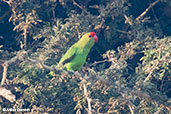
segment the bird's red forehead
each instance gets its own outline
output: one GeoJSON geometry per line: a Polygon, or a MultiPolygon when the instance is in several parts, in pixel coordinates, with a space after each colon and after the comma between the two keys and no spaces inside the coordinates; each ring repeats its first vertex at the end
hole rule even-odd
{"type": "Polygon", "coordinates": [[[96,32],[90,32],[90,37],[93,37],[96,43],[97,41],[98,43],[98,38],[95,33],[96,32]]]}
{"type": "Polygon", "coordinates": [[[93,38],[95,34],[95,32],[90,32],[90,34],[93,38]]]}

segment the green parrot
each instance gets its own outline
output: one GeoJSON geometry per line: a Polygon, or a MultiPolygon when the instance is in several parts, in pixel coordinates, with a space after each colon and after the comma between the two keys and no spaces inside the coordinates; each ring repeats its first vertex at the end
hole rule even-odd
{"type": "Polygon", "coordinates": [[[76,71],[80,69],[84,64],[86,60],[88,54],[90,50],[93,46],[95,42],[98,42],[98,38],[95,33],[96,32],[89,32],[85,34],[84,34],[79,41],[72,45],[63,56],[59,62],[58,66],[59,65],[63,65],[66,70],[69,71],[76,71]]]}

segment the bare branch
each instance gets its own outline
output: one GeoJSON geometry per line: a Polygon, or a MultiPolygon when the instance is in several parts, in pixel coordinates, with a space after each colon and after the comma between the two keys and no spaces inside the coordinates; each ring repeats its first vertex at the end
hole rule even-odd
{"type": "Polygon", "coordinates": [[[81,6],[76,2],[73,0],[72,0],[74,5],[75,5],[81,9],[83,9],[81,10],[88,14],[90,13],[88,12],[81,6]]]}
{"type": "Polygon", "coordinates": [[[150,68],[150,72],[144,81],[144,83],[152,77],[152,74],[154,70],[155,70],[158,65],[158,60],[157,63],[153,65],[151,69],[150,68]]]}
{"type": "Polygon", "coordinates": [[[125,19],[125,23],[128,23],[129,25],[133,25],[133,24],[129,18],[130,17],[128,17],[125,15],[124,14],[125,19]]]}
{"type": "Polygon", "coordinates": [[[91,66],[95,66],[97,64],[103,63],[109,61],[107,59],[100,61],[96,61],[90,65],[89,64],[89,68],[91,66]]]}
{"type": "Polygon", "coordinates": [[[89,93],[87,92],[87,88],[85,82],[83,85],[84,93],[84,95],[87,100],[88,106],[88,114],[92,114],[91,99],[89,97],[89,93]]]}
{"type": "Polygon", "coordinates": [[[13,57],[13,58],[9,60],[4,62],[4,64],[2,64],[3,68],[3,75],[1,83],[1,86],[4,85],[4,84],[6,80],[7,75],[8,65],[14,62],[18,59],[18,56],[17,56],[13,57]]]}
{"type": "Polygon", "coordinates": [[[134,112],[131,106],[129,104],[128,106],[130,110],[131,114],[134,114],[134,112]]]}
{"type": "Polygon", "coordinates": [[[12,94],[11,91],[6,89],[7,88],[1,87],[0,88],[0,96],[1,96],[10,101],[11,102],[17,101],[15,99],[15,95],[12,94]]]}
{"type": "Polygon", "coordinates": [[[153,6],[157,4],[160,0],[156,0],[156,1],[149,5],[149,7],[140,15],[136,18],[136,20],[140,20],[140,18],[144,16],[153,6]]]}
{"type": "Polygon", "coordinates": [[[56,68],[55,69],[49,66],[44,64],[43,61],[39,60],[34,60],[24,56],[28,53],[25,51],[19,51],[16,56],[12,58],[9,60],[7,60],[2,64],[3,68],[3,75],[1,83],[1,86],[4,85],[5,82],[7,77],[8,67],[9,65],[17,61],[18,60],[22,61],[26,61],[30,62],[34,64],[39,64],[41,68],[42,68],[52,71],[50,70],[62,71],[66,73],[68,73],[66,71],[62,69],[56,68]]]}

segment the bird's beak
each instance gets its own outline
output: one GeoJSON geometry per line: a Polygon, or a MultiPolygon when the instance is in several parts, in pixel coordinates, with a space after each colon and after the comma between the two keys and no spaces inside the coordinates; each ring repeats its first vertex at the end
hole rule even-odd
{"type": "Polygon", "coordinates": [[[95,42],[98,42],[98,38],[95,34],[94,37],[95,42]]]}

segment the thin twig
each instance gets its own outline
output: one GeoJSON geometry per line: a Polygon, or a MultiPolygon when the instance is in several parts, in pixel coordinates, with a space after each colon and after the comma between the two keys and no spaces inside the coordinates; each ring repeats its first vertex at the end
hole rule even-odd
{"type": "Polygon", "coordinates": [[[6,80],[7,75],[8,65],[14,62],[18,59],[18,56],[17,56],[13,57],[13,58],[9,60],[4,62],[4,64],[2,64],[3,68],[3,75],[1,83],[1,86],[4,85],[4,84],[6,80]]]}
{"type": "Polygon", "coordinates": [[[89,93],[87,92],[87,88],[85,82],[83,85],[84,90],[84,94],[87,100],[88,106],[88,114],[92,114],[91,101],[91,99],[89,97],[89,93]]]}
{"type": "Polygon", "coordinates": [[[38,64],[41,65],[42,68],[50,70],[53,70],[53,68],[42,63],[42,61],[30,59],[31,58],[27,58],[28,61],[34,63],[34,64],[38,64]]]}
{"type": "Polygon", "coordinates": [[[4,85],[5,82],[7,77],[8,67],[9,65],[17,61],[18,60],[23,61],[27,61],[32,63],[41,65],[42,68],[50,70],[50,71],[53,70],[61,71],[61,70],[65,72],[65,73],[67,72],[61,69],[55,68],[55,69],[51,67],[44,64],[43,63],[43,62],[39,60],[34,60],[29,58],[23,57],[25,56],[21,54],[27,54],[27,52],[25,51],[23,52],[18,52],[17,55],[9,60],[6,61],[2,64],[3,68],[3,73],[2,77],[1,86],[4,85]]]}
{"type": "Polygon", "coordinates": [[[126,15],[124,15],[125,19],[125,23],[128,23],[129,25],[133,25],[130,19],[128,19],[130,18],[126,16],[126,15]]]}
{"type": "Polygon", "coordinates": [[[109,60],[106,59],[101,61],[96,61],[92,64],[89,66],[93,66],[97,64],[103,63],[109,60]]]}
{"type": "Polygon", "coordinates": [[[11,59],[6,61],[2,64],[3,68],[3,75],[1,83],[1,86],[4,85],[4,84],[6,80],[8,68],[9,65],[17,61],[18,60],[22,60],[20,61],[24,60],[24,55],[28,52],[24,51],[19,51],[15,57],[11,58],[11,59]]]}
{"type": "Polygon", "coordinates": [[[116,30],[118,32],[125,34],[131,34],[131,32],[128,32],[114,28],[114,30],[116,30]]]}
{"type": "Polygon", "coordinates": [[[154,70],[151,70],[151,71],[148,75],[144,81],[144,83],[151,78],[152,74],[154,70]]]}
{"type": "Polygon", "coordinates": [[[151,78],[153,72],[156,68],[158,64],[158,60],[157,63],[153,65],[153,66],[150,70],[150,72],[144,81],[144,83],[151,78]]]}
{"type": "Polygon", "coordinates": [[[128,106],[130,110],[131,114],[134,114],[134,112],[131,106],[129,104],[128,106]]]}
{"type": "MultiPolygon", "coordinates": [[[[152,11],[156,21],[158,22],[158,19],[155,13],[154,8],[152,8],[152,11]]],[[[149,0],[149,3],[151,3],[151,0],[149,0]]]]}
{"type": "Polygon", "coordinates": [[[83,10],[81,11],[83,11],[88,14],[89,14],[85,9],[76,2],[73,0],[72,0],[74,5],[75,5],[81,9],[83,10]]]}
{"type": "Polygon", "coordinates": [[[157,4],[160,0],[156,0],[156,1],[149,5],[149,7],[140,15],[135,19],[138,20],[144,16],[153,6],[157,4]]]}

